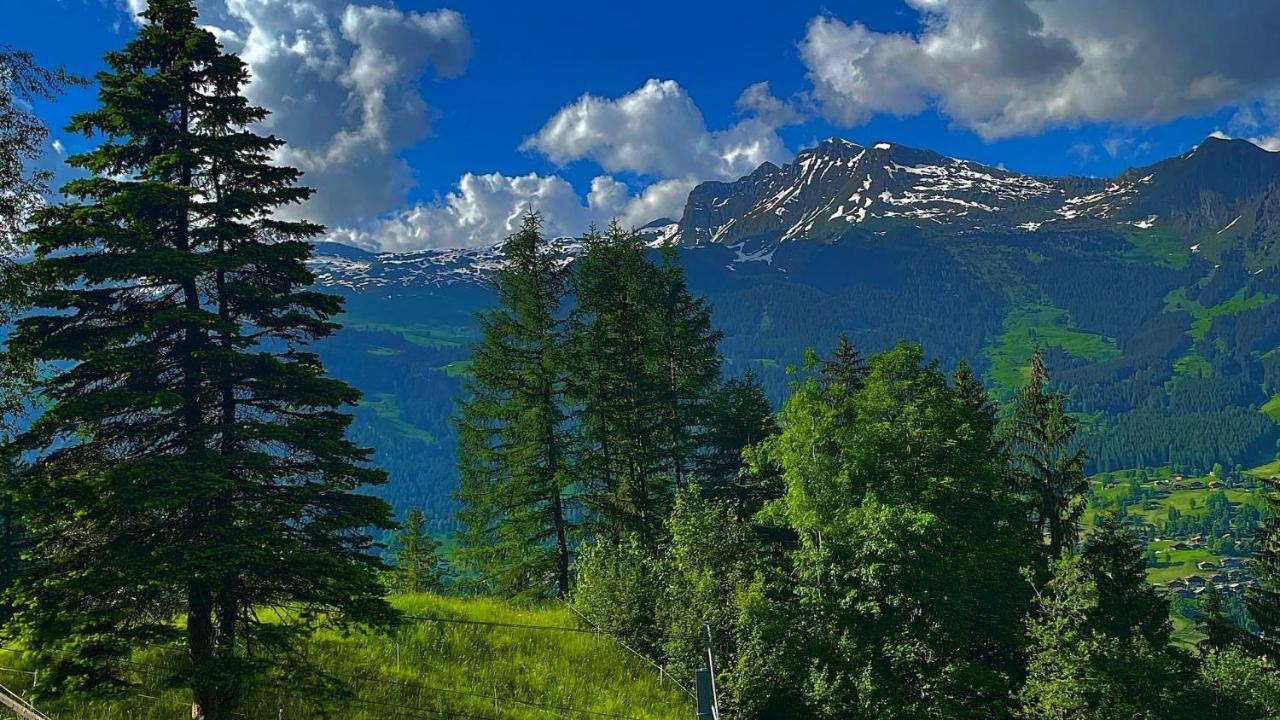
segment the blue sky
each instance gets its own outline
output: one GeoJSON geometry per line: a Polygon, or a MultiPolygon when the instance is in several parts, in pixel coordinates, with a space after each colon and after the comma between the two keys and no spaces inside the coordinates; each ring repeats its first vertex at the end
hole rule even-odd
{"type": "MultiPolygon", "coordinates": [[[[906,2],[477,2],[428,3],[417,0],[295,0],[292,15],[269,0],[198,0],[203,17],[255,70],[254,99],[277,112],[279,133],[297,147],[289,159],[322,191],[308,213],[329,224],[337,239],[390,248],[484,244],[502,237],[522,202],[550,213],[554,229],[570,232],[614,214],[639,224],[653,213],[676,214],[689,185],[699,180],[736,178],[764,159],[781,161],[818,139],[835,134],[863,144],[885,139],[1030,173],[1110,175],[1181,152],[1213,131],[1273,141],[1280,54],[1254,46],[1276,43],[1249,33],[1276,26],[1276,3],[1239,1],[1226,19],[1199,18],[1198,2],[1134,1],[1122,15],[1095,0],[1059,6],[1042,1],[930,0],[906,2]],[[739,99],[754,85],[759,104],[739,99]]],[[[41,62],[92,76],[103,53],[124,44],[135,30],[126,0],[38,0],[9,8],[0,43],[33,51],[41,62]]],[[[91,88],[41,109],[64,149],[77,150],[90,142],[58,131],[71,113],[93,105],[91,88]]]]}

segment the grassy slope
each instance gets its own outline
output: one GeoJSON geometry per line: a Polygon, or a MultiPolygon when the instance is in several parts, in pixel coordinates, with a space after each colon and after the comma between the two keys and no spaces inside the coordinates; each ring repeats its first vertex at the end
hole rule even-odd
{"type": "MultiPolygon", "coordinates": [[[[1248,310],[1268,305],[1277,299],[1276,295],[1261,293],[1249,294],[1245,288],[1241,288],[1234,296],[1215,306],[1207,307],[1187,298],[1185,288],[1178,288],[1167,295],[1165,299],[1165,308],[1167,312],[1185,311],[1193,317],[1192,324],[1187,334],[1196,342],[1204,339],[1216,317],[1233,315],[1248,310]]],[[[1208,376],[1212,373],[1212,366],[1193,349],[1173,362],[1175,369],[1180,374],[1208,376]]]]}
{"type": "Polygon", "coordinates": [[[1076,328],[1068,312],[1050,305],[1035,304],[1014,306],[1005,317],[1002,333],[992,339],[985,352],[991,363],[989,377],[997,394],[1003,396],[1010,395],[1026,382],[1029,376],[1030,360],[1036,345],[1058,348],[1077,357],[1095,360],[1104,360],[1118,357],[1120,352],[1113,339],[1076,328]]]}
{"type": "MultiPolygon", "coordinates": [[[[347,680],[353,699],[325,702],[322,707],[341,720],[380,720],[391,718],[471,717],[493,719],[589,718],[589,713],[534,708],[520,703],[622,715],[641,720],[683,718],[693,715],[692,700],[654,670],[610,641],[590,634],[428,622],[411,622],[393,635],[319,633],[305,649],[324,669],[347,680]]],[[[394,604],[407,613],[420,616],[533,625],[577,627],[569,612],[562,607],[512,608],[494,600],[445,598],[422,595],[396,598],[394,604]]],[[[151,679],[143,678],[140,693],[114,702],[40,704],[42,709],[57,717],[103,720],[172,720],[184,716],[187,695],[160,687],[151,679]]],[[[313,694],[293,687],[285,690],[255,693],[242,709],[244,717],[255,720],[296,719],[322,717],[313,694]]],[[[1,672],[8,687],[24,688],[25,676],[1,672]]],[[[0,665],[12,668],[21,663],[10,655],[0,665]]],[[[138,662],[159,663],[154,657],[138,656],[138,662]]]]}
{"type": "Polygon", "coordinates": [[[374,396],[363,398],[359,407],[370,409],[380,418],[388,422],[391,427],[406,437],[418,439],[426,444],[434,443],[434,437],[429,433],[417,427],[403,418],[400,407],[393,395],[386,393],[380,393],[374,396]]]}

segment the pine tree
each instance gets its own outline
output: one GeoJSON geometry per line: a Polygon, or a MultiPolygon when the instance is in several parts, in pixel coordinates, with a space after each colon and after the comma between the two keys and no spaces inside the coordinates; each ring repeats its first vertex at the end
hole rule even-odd
{"type": "Polygon", "coordinates": [[[1232,646],[1237,638],[1237,631],[1224,614],[1222,598],[1220,591],[1210,583],[1206,590],[1204,601],[1201,605],[1201,612],[1196,624],[1199,631],[1205,635],[1202,648],[1212,652],[1221,652],[1232,646]]]}
{"type": "Polygon", "coordinates": [[[478,316],[483,338],[473,350],[469,379],[457,414],[459,467],[461,476],[459,523],[459,560],[481,586],[504,595],[567,595],[570,589],[570,550],[575,530],[571,525],[568,468],[571,450],[566,401],[566,334],[562,306],[567,288],[562,260],[542,241],[540,217],[530,213],[518,232],[503,245],[505,263],[493,279],[499,306],[478,316]]]}
{"type": "Polygon", "coordinates": [[[427,531],[424,514],[420,508],[414,507],[408,513],[402,527],[393,537],[392,551],[393,555],[392,586],[398,592],[409,593],[438,592],[446,586],[447,566],[440,552],[440,542],[431,537],[427,531]]]}
{"type": "Polygon", "coordinates": [[[1065,410],[1066,397],[1049,388],[1049,378],[1039,348],[1033,353],[1030,379],[1015,397],[1006,433],[1012,454],[1014,476],[1026,497],[1033,522],[1047,540],[1050,557],[1056,557],[1076,544],[1079,520],[1085,509],[1084,493],[1088,486],[1083,470],[1085,453],[1075,446],[1076,422],[1065,410]]]}
{"type": "Polygon", "coordinates": [[[969,409],[972,415],[971,423],[989,432],[994,432],[997,426],[997,407],[985,388],[966,362],[961,360],[952,376],[952,385],[957,398],[963,406],[969,409]]]}
{"type": "Polygon", "coordinates": [[[42,415],[11,447],[33,458],[13,493],[32,536],[34,564],[14,592],[19,610],[12,627],[31,649],[47,653],[51,671],[40,676],[48,693],[121,686],[119,658],[149,646],[183,647],[187,662],[173,680],[192,689],[194,720],[231,718],[242,687],[257,674],[306,672],[291,649],[318,624],[387,623],[395,617],[382,597],[369,530],[392,526],[388,506],[357,487],[385,482],[385,474],[366,465],[370,453],[343,437],[351,419],[339,409],[359,400],[357,391],[329,377],[306,343],[332,333],[341,299],[307,289],[314,281],[305,265],[316,224],[275,220],[279,207],[304,201],[311,191],[297,186],[298,170],[269,164],[282,142],[249,129],[266,115],[240,95],[249,75],[240,59],[222,53],[213,34],[199,28],[192,0],[151,0],[136,40],[106,58],[108,69],[98,75],[100,108],[74,117],[70,130],[104,138],[99,148],[69,160],[92,175],[63,188],[72,201],[37,213],[29,236],[36,258],[21,268],[37,311],[19,321],[9,348],[57,368],[38,388],[49,401],[42,415]],[[259,621],[263,608],[293,609],[283,622],[259,621]]]}

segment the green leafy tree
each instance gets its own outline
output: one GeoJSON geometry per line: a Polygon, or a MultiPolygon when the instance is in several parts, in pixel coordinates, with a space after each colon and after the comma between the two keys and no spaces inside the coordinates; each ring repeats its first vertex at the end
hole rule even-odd
{"type": "Polygon", "coordinates": [[[799,537],[799,546],[792,554],[795,602],[812,644],[800,652],[811,658],[803,686],[806,705],[818,717],[977,717],[1004,712],[1021,668],[1021,622],[1029,596],[1017,573],[1034,557],[1033,533],[1006,473],[993,433],[972,424],[973,410],[932,363],[925,363],[918,346],[901,345],[870,360],[870,371],[861,389],[810,380],[799,385],[779,416],[781,433],[764,443],[764,454],[780,471],[787,493],[767,514],[781,518],[799,537]]]}
{"type": "Polygon", "coordinates": [[[425,516],[420,508],[414,507],[409,511],[400,530],[393,535],[391,550],[393,563],[391,574],[392,586],[397,592],[408,593],[439,592],[446,587],[449,573],[447,563],[440,551],[440,542],[431,537],[426,528],[425,516]]]}
{"type": "Polygon", "coordinates": [[[1084,495],[1089,485],[1084,474],[1084,451],[1075,446],[1076,422],[1065,410],[1066,398],[1049,387],[1049,376],[1038,347],[1033,356],[1029,382],[1015,395],[1007,429],[1007,438],[1012,454],[1013,472],[1026,498],[1033,522],[1046,539],[1050,556],[1055,558],[1077,542],[1079,520],[1085,509],[1084,495]]]}
{"type": "Polygon", "coordinates": [[[1050,719],[1163,718],[1188,717],[1189,692],[1183,680],[1193,671],[1188,660],[1169,645],[1170,631],[1167,603],[1147,584],[1139,543],[1113,516],[1104,516],[1080,556],[1063,556],[1054,563],[1052,578],[1038,593],[1029,631],[1032,640],[1025,684],[1021,693],[1021,717],[1050,719]]]}
{"type": "Polygon", "coordinates": [[[36,212],[27,237],[36,258],[20,267],[35,310],[19,321],[7,349],[55,369],[36,386],[48,403],[37,420],[10,445],[32,461],[12,492],[31,536],[31,568],[11,593],[18,613],[7,630],[45,658],[42,689],[52,694],[121,688],[120,659],[150,646],[181,648],[186,659],[172,680],[191,689],[195,720],[231,718],[245,682],[262,674],[301,677],[308,669],[294,651],[297,638],[321,624],[389,623],[395,616],[382,598],[370,530],[392,526],[387,504],[355,489],[384,482],[385,474],[366,465],[369,453],[344,438],[351,418],[340,409],[359,400],[357,391],[327,376],[308,342],[332,333],[341,299],[308,289],[314,279],[304,264],[318,225],[276,219],[280,207],[304,201],[311,191],[297,186],[298,171],[269,163],[283,141],[251,131],[266,115],[240,95],[249,75],[240,59],[222,53],[214,36],[199,27],[191,0],[151,0],[136,40],[106,57],[107,69],[98,75],[100,107],[74,117],[69,130],[103,138],[100,146],[69,161],[90,174],[62,189],[72,201],[36,212]],[[279,622],[258,619],[271,608],[290,610],[279,622]]]}
{"type": "Polygon", "coordinates": [[[481,586],[504,595],[569,595],[571,551],[575,530],[570,521],[572,499],[568,472],[571,449],[566,400],[566,331],[562,308],[566,290],[564,263],[541,237],[541,218],[529,213],[517,233],[502,246],[505,263],[492,281],[499,298],[497,307],[478,315],[483,337],[473,351],[468,381],[457,411],[458,461],[461,474],[458,560],[481,586]]]}

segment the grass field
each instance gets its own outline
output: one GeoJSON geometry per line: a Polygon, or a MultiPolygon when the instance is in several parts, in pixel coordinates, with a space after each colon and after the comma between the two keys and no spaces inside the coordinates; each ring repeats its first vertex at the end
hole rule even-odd
{"type": "Polygon", "coordinates": [[[1184,269],[1188,263],[1190,252],[1184,235],[1167,232],[1158,228],[1134,228],[1125,235],[1132,247],[1127,254],[1130,258],[1154,260],[1156,263],[1176,269],[1184,269]]]}
{"type": "Polygon", "coordinates": [[[1108,337],[1076,328],[1068,312],[1050,305],[1033,304],[1016,306],[1009,311],[1004,320],[1002,332],[993,338],[985,353],[991,363],[989,377],[998,395],[1008,396],[1025,383],[1029,376],[1031,357],[1037,345],[1057,348],[1077,357],[1093,360],[1105,360],[1119,357],[1120,352],[1114,340],[1108,337]]]}
{"type": "MultiPolygon", "coordinates": [[[[412,621],[392,634],[322,632],[303,651],[323,669],[346,684],[350,697],[320,702],[316,694],[295,686],[254,692],[241,709],[244,720],[309,720],[326,717],[348,720],[383,720],[389,718],[458,718],[520,720],[622,716],[644,720],[665,720],[693,716],[693,700],[653,669],[609,640],[593,634],[469,624],[412,621]]],[[[190,717],[187,694],[166,688],[145,669],[138,688],[122,699],[81,704],[40,703],[40,708],[57,718],[107,720],[177,720],[190,717]]],[[[395,606],[411,615],[444,619],[573,628],[578,626],[564,607],[514,608],[493,600],[446,598],[421,595],[395,598],[395,606]]],[[[11,671],[2,680],[9,688],[22,689],[30,678],[11,671]]],[[[134,661],[153,667],[163,664],[153,656],[139,655],[134,661]]],[[[21,669],[22,658],[8,656],[1,665],[21,669]]]]}
{"type": "Polygon", "coordinates": [[[1221,316],[1233,315],[1248,310],[1266,306],[1273,302],[1280,296],[1263,293],[1249,294],[1246,288],[1242,288],[1232,297],[1218,305],[1207,307],[1187,298],[1185,288],[1176,288],[1165,297],[1165,312],[1184,311],[1192,315],[1193,321],[1188,333],[1197,342],[1206,336],[1214,318],[1221,316]]]}
{"type": "Polygon", "coordinates": [[[1280,393],[1278,393],[1267,402],[1263,404],[1260,410],[1274,421],[1280,423],[1280,393]]]}
{"type": "Polygon", "coordinates": [[[388,393],[380,393],[361,400],[359,407],[372,410],[378,417],[386,421],[399,433],[407,437],[417,439],[426,444],[432,444],[435,440],[432,435],[404,419],[394,396],[388,393]]]}

